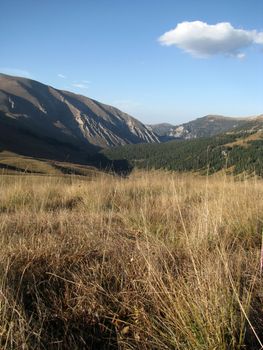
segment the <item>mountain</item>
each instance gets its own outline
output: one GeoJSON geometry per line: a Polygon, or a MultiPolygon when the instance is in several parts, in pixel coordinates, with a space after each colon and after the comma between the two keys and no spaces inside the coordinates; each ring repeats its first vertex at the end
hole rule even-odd
{"type": "Polygon", "coordinates": [[[38,149],[49,154],[64,148],[65,154],[70,150],[79,153],[80,151],[93,153],[102,148],[133,143],[142,143],[159,142],[158,137],[143,124],[134,118],[118,109],[89,98],[66,91],[62,91],[33,80],[0,74],[0,145],[3,149],[6,145],[14,149],[20,148],[38,154],[38,149]]]}
{"type": "Polygon", "coordinates": [[[203,173],[212,173],[224,169],[235,174],[243,173],[244,172],[249,174],[254,173],[263,177],[263,115],[253,118],[249,118],[240,125],[235,127],[230,131],[225,132],[215,136],[196,138],[185,140],[181,139],[159,144],[152,144],[130,145],[107,150],[103,153],[112,160],[125,159],[133,165],[139,168],[153,168],[157,169],[162,168],[178,171],[197,171],[203,173]]]}
{"type": "Polygon", "coordinates": [[[156,124],[148,125],[148,128],[153,131],[153,132],[159,136],[169,136],[169,134],[173,129],[175,126],[171,124],[167,123],[159,123],[161,124],[156,124]]]}
{"type": "Polygon", "coordinates": [[[77,164],[115,169],[121,172],[129,172],[132,166],[151,168],[164,168],[183,171],[205,171],[208,167],[210,172],[217,171],[227,166],[237,172],[246,171],[263,175],[263,115],[251,118],[230,118],[214,115],[207,116],[176,126],[165,124],[146,126],[120,110],[89,98],[66,91],[59,90],[30,79],[9,76],[0,74],[0,156],[0,168],[16,171],[30,167],[31,171],[48,168],[70,173],[73,169],[79,173],[86,172],[86,168],[76,169],[72,164],[77,164]],[[160,143],[171,138],[176,141],[160,143]],[[51,161],[43,165],[43,159],[51,161]]]}
{"type": "Polygon", "coordinates": [[[159,136],[162,141],[167,141],[173,139],[193,139],[203,137],[208,137],[216,135],[238,127],[244,125],[248,120],[248,118],[235,118],[227,117],[216,115],[208,115],[189,122],[175,126],[166,123],[153,125],[149,125],[150,129],[159,136]]]}

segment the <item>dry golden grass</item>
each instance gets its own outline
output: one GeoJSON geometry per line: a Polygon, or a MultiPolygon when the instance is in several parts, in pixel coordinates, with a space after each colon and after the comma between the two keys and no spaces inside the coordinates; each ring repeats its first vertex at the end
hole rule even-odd
{"type": "Polygon", "coordinates": [[[260,258],[263,211],[263,183],[259,180],[235,181],[233,176],[203,177],[185,174],[181,175],[158,171],[154,172],[135,172],[127,179],[101,175],[88,180],[74,177],[1,176],[0,181],[0,216],[1,244],[0,267],[1,280],[0,289],[0,349],[151,349],[206,350],[261,349],[263,340],[262,305],[262,279],[260,273],[260,258]]]}

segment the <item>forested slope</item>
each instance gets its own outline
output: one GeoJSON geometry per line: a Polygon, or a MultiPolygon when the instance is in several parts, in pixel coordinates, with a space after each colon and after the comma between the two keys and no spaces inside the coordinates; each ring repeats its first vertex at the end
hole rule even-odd
{"type": "Polygon", "coordinates": [[[152,144],[130,145],[114,148],[104,152],[110,159],[126,159],[138,168],[153,168],[157,169],[162,168],[178,171],[209,171],[210,174],[225,168],[231,169],[234,173],[249,172],[254,172],[258,175],[263,176],[263,143],[262,132],[257,130],[253,131],[239,130],[238,133],[227,133],[214,137],[180,141],[173,141],[161,144],[152,144]]]}

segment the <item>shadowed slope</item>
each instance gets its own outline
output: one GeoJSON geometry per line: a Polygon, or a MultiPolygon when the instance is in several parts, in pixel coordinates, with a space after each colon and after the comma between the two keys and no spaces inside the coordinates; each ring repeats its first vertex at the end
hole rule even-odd
{"type": "Polygon", "coordinates": [[[64,91],[61,91],[35,81],[23,78],[12,77],[0,74],[0,109],[8,118],[16,121],[16,125],[21,126],[41,136],[50,137],[63,142],[69,142],[76,145],[94,150],[92,146],[103,147],[121,145],[129,143],[152,142],[158,142],[158,137],[139,121],[115,108],[98,102],[83,96],[64,91]]]}

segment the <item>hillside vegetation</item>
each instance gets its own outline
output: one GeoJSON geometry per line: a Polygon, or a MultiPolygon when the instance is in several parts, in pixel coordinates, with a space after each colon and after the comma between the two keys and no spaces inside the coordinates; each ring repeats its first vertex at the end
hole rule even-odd
{"type": "Polygon", "coordinates": [[[47,177],[35,175],[20,176],[14,175],[0,177],[0,218],[1,247],[0,262],[1,279],[0,292],[0,349],[151,349],[208,350],[261,349],[263,341],[262,305],[263,299],[263,287],[260,266],[260,258],[263,215],[263,184],[261,180],[246,180],[237,182],[234,177],[219,176],[205,177],[160,171],[142,172],[136,171],[128,179],[99,174],[91,179],[83,177],[47,177]]]}
{"type": "MultiPolygon", "coordinates": [[[[239,174],[245,172],[250,174],[252,173],[261,176],[263,175],[263,138],[262,129],[253,129],[241,128],[235,131],[208,138],[200,138],[191,140],[175,141],[159,144],[152,144],[130,145],[105,150],[103,154],[112,159],[125,159],[138,168],[155,169],[159,169],[164,168],[168,170],[185,171],[197,171],[203,173],[213,173],[226,168],[235,174],[239,174]]],[[[253,124],[249,122],[249,127],[251,128],[253,124]]]]}

